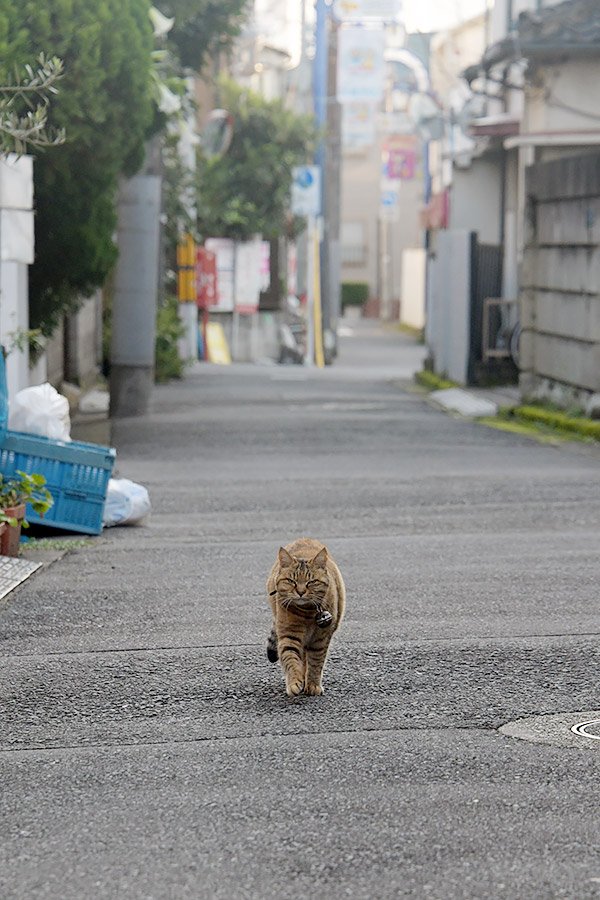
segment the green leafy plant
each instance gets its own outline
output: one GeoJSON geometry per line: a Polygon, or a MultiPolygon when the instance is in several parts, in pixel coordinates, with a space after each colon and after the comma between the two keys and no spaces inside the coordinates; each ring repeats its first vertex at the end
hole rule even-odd
{"type": "Polygon", "coordinates": [[[155,381],[159,383],[182,377],[185,364],[180,358],[178,350],[178,341],[186,332],[178,313],[178,307],[179,303],[176,297],[170,296],[157,312],[155,351],[155,381]]]}
{"type": "Polygon", "coordinates": [[[5,358],[15,351],[22,352],[28,346],[30,360],[35,361],[41,352],[45,348],[46,340],[43,336],[40,329],[30,329],[24,330],[20,328],[7,334],[11,342],[7,345],[2,345],[2,351],[5,358]]]}
{"type": "MultiPolygon", "coordinates": [[[[12,526],[17,526],[17,521],[14,517],[7,515],[6,510],[16,507],[24,503],[29,503],[37,515],[42,516],[50,509],[54,502],[49,490],[45,487],[46,481],[45,477],[37,473],[28,474],[17,469],[14,475],[8,476],[0,474],[0,522],[6,522],[12,526]]],[[[28,527],[28,523],[24,519],[22,527],[28,527]]]]}
{"type": "Polygon", "coordinates": [[[14,77],[7,83],[0,85],[0,154],[14,153],[21,155],[31,148],[41,148],[63,144],[65,140],[65,130],[48,128],[49,95],[58,93],[54,83],[61,78],[63,73],[63,62],[55,56],[47,59],[42,52],[38,57],[36,71],[28,62],[24,67],[24,74],[15,68],[14,77]]]}
{"type": "Polygon", "coordinates": [[[369,292],[369,284],[361,282],[343,282],[341,286],[341,297],[342,307],[353,306],[364,306],[368,300],[369,292]]]}
{"type": "Polygon", "coordinates": [[[148,0],[94,0],[93,4],[68,0],[20,0],[0,0],[0,84],[13,84],[15,68],[20,72],[34,56],[47,49],[64,61],[64,73],[60,81],[60,90],[45,109],[48,128],[53,135],[66,130],[67,140],[62,146],[49,146],[40,151],[33,147],[36,209],[35,224],[35,260],[29,271],[30,323],[49,337],[60,321],[62,313],[72,311],[103,282],[118,256],[115,245],[117,184],[121,174],[133,174],[141,164],[155,108],[151,99],[151,76],[153,39],[148,0]]]}
{"type": "Polygon", "coordinates": [[[217,58],[219,53],[224,53],[231,47],[235,38],[240,32],[245,21],[251,10],[251,4],[246,0],[163,0],[159,5],[161,11],[165,16],[174,18],[174,25],[167,35],[167,45],[179,59],[182,66],[200,72],[211,58],[217,58]]]}
{"type": "Polygon", "coordinates": [[[203,237],[225,237],[240,241],[249,240],[258,233],[268,240],[296,232],[305,225],[302,219],[295,220],[290,211],[293,167],[307,163],[316,147],[317,133],[313,117],[297,114],[287,109],[280,100],[268,101],[228,79],[220,82],[220,102],[234,120],[233,140],[225,154],[209,158],[199,156],[196,181],[197,195],[198,232],[203,237]]]}

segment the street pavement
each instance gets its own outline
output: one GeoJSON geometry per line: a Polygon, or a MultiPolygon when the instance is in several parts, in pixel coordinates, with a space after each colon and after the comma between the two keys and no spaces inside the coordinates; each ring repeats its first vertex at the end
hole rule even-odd
{"type": "Polygon", "coordinates": [[[367,321],[342,323],[339,359],[324,370],[293,366],[197,364],[182,381],[156,387],[151,414],[112,423],[118,475],[143,483],[154,506],[148,526],[109,529],[33,575],[0,603],[0,760],[1,800],[0,898],[10,900],[289,900],[299,897],[365,900],[535,900],[600,898],[599,740],[573,737],[573,746],[518,739],[498,730],[508,722],[539,716],[578,722],[578,712],[599,710],[600,452],[587,444],[545,444],[434,409],[411,381],[424,352],[412,339],[367,321]],[[271,613],[264,583],[280,546],[302,535],[325,541],[347,581],[347,612],[325,667],[325,696],[287,698],[280,669],[265,659],[271,613]]]}

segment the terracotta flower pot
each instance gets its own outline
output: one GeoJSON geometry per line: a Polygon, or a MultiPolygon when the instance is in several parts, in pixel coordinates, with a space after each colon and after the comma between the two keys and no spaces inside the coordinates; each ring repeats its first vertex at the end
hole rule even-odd
{"type": "Polygon", "coordinates": [[[21,523],[25,516],[26,504],[24,503],[15,507],[3,509],[6,515],[17,519],[18,524],[15,526],[10,526],[5,522],[6,528],[0,537],[0,554],[6,556],[17,557],[19,553],[19,547],[21,531],[21,523]]]}

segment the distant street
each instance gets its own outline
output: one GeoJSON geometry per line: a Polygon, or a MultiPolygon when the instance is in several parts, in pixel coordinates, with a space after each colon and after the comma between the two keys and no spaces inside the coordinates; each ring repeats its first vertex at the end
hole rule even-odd
{"type": "Polygon", "coordinates": [[[343,322],[337,363],[323,370],[294,366],[198,365],[181,381],[156,387],[151,415],[113,422],[118,474],[148,487],[154,511],[147,527],[108,529],[33,576],[0,603],[0,776],[1,782],[0,899],[5,900],[353,900],[597,900],[600,896],[599,742],[569,732],[570,714],[599,711],[600,448],[581,444],[544,444],[436,411],[412,381],[425,352],[413,339],[371,321],[343,322]],[[264,584],[280,545],[302,536],[317,537],[329,546],[346,580],[348,608],[325,669],[323,697],[287,698],[280,669],[265,658],[271,614],[264,584]],[[500,734],[499,727],[522,718],[566,714],[566,728],[534,742],[500,734]]]}

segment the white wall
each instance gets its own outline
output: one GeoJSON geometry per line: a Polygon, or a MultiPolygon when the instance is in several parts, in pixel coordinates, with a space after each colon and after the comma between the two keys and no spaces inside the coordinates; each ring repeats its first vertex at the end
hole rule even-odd
{"type": "Polygon", "coordinates": [[[477,232],[480,243],[499,244],[501,237],[501,187],[500,183],[501,171],[498,158],[487,158],[474,159],[472,165],[466,170],[454,168],[450,205],[450,221],[452,229],[467,229],[477,232]]]}
{"type": "Polygon", "coordinates": [[[29,385],[29,356],[26,342],[23,350],[11,349],[16,334],[26,331],[29,327],[28,306],[28,264],[33,263],[34,241],[33,200],[33,162],[30,156],[17,157],[11,153],[8,157],[0,158],[0,342],[9,353],[6,363],[6,370],[9,398],[19,390],[29,385]]]}

